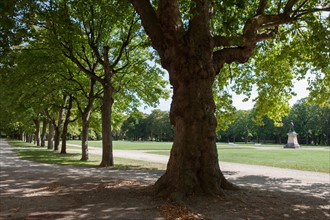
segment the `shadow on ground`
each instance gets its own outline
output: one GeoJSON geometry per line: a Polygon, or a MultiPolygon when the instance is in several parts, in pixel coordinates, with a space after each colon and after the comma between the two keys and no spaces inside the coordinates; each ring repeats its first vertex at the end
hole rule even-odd
{"type": "MultiPolygon", "coordinates": [[[[165,201],[155,200],[152,185],[164,171],[150,170],[112,170],[101,168],[86,168],[67,166],[50,165],[21,160],[13,153],[9,147],[1,146],[0,175],[0,219],[142,219],[165,219],[160,213],[159,208],[165,201]]],[[[239,191],[226,191],[225,196],[213,197],[202,197],[192,196],[185,203],[187,208],[198,214],[199,218],[211,219],[329,219],[329,194],[325,193],[329,191],[329,184],[320,184],[306,185],[293,179],[285,178],[274,179],[265,176],[249,175],[230,180],[243,188],[239,191]]],[[[229,179],[237,173],[234,172],[223,172],[229,179]]]]}

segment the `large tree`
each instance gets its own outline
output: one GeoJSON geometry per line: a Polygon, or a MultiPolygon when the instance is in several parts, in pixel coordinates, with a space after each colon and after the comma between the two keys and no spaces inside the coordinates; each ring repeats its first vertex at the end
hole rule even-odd
{"type": "MultiPolygon", "coordinates": [[[[215,105],[212,88],[216,78],[225,85],[228,79],[236,76],[228,76],[221,70],[228,65],[234,63],[245,63],[259,50],[259,57],[262,57],[262,53],[280,46],[279,42],[286,42],[295,41],[290,37],[284,37],[289,33],[303,25],[300,31],[305,32],[315,23],[323,25],[321,17],[314,16],[313,12],[329,10],[329,5],[323,4],[318,1],[293,0],[283,1],[270,1],[266,0],[254,1],[225,1],[193,0],[189,1],[167,0],[152,1],[148,0],[130,0],[140,17],[142,24],[154,47],[159,54],[162,66],[169,72],[170,82],[173,88],[173,94],[170,115],[171,121],[174,126],[175,137],[166,172],[156,183],[156,188],[160,194],[179,199],[187,195],[198,193],[219,194],[224,189],[234,189],[234,185],[227,181],[219,167],[215,140],[217,123],[215,116],[215,105]],[[261,42],[273,39],[272,44],[261,42]]],[[[266,98],[281,97],[286,97],[285,89],[289,82],[283,86],[275,81],[283,82],[290,81],[293,77],[289,74],[284,75],[276,69],[272,70],[275,74],[259,71],[258,79],[264,79],[259,81],[259,101],[256,108],[263,110],[262,103],[270,104],[266,98]],[[278,96],[274,95],[275,91],[278,96]]],[[[253,73],[246,71],[242,72],[247,74],[238,76],[242,85],[247,87],[247,92],[251,91],[247,85],[253,73]]],[[[279,113],[283,113],[283,109],[277,109],[279,113]]],[[[274,107],[270,109],[276,111],[274,107]]]]}

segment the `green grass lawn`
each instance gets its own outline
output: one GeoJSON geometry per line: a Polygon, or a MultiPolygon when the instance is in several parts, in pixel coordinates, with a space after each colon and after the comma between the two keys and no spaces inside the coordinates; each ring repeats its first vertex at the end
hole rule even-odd
{"type": "MultiPolygon", "coordinates": [[[[9,141],[10,145],[18,147],[23,147],[15,150],[21,159],[27,160],[31,160],[37,162],[51,164],[69,165],[89,167],[95,167],[99,165],[101,160],[101,155],[93,154],[89,153],[89,161],[81,161],[81,153],[73,153],[61,154],[53,150],[49,150],[44,148],[37,147],[33,144],[20,141],[9,141]]],[[[115,166],[109,169],[119,169],[125,170],[132,169],[136,170],[147,169],[158,169],[162,170],[166,169],[166,164],[157,163],[131,159],[114,157],[115,166]]],[[[81,147],[68,147],[68,153],[70,150],[70,148],[76,149],[81,147]]]]}
{"type": "MultiPolygon", "coordinates": [[[[118,150],[170,150],[172,146],[172,142],[141,142],[121,141],[113,141],[113,149],[118,150]]],[[[101,141],[89,141],[89,146],[96,147],[100,147],[101,149],[102,143],[101,141]]],[[[81,145],[81,141],[69,141],[66,143],[71,144],[75,144],[80,146],[81,145]]]]}
{"type": "MultiPolygon", "coordinates": [[[[220,161],[247,164],[263,165],[268,166],[303,170],[330,173],[330,148],[327,146],[311,146],[308,148],[304,147],[301,149],[283,149],[283,145],[266,145],[240,144],[230,145],[227,143],[217,143],[219,159],[220,161]]],[[[100,163],[101,159],[100,155],[94,155],[90,154],[91,161],[87,162],[80,161],[80,154],[78,153],[63,155],[60,157],[52,151],[41,149],[36,149],[34,155],[29,155],[31,149],[19,149],[18,153],[27,159],[36,158],[39,162],[58,163],[75,165],[96,166],[100,163]]],[[[169,153],[172,143],[168,142],[141,142],[115,141],[113,143],[115,150],[161,150],[155,154],[169,155],[169,153]]],[[[118,164],[118,168],[132,167],[149,168],[160,168],[164,170],[165,166],[160,164],[120,158],[115,158],[115,163],[118,164]]],[[[75,144],[79,146],[68,146],[68,153],[72,149],[79,149],[81,143],[80,141],[69,141],[68,144],[75,144]]],[[[89,147],[101,147],[101,141],[89,141],[89,147]]],[[[34,146],[34,145],[19,141],[19,142],[11,142],[12,145],[21,146],[34,146]]]]}
{"type": "Polygon", "coordinates": [[[285,168],[303,170],[330,173],[330,152],[324,151],[293,149],[266,150],[250,149],[246,150],[244,149],[242,150],[218,150],[219,160],[221,161],[239,163],[247,164],[264,165],[268,166],[285,168]]]}
{"type": "MultiPolygon", "coordinates": [[[[301,149],[284,149],[282,148],[278,150],[268,150],[251,149],[231,148],[233,149],[225,148],[218,148],[219,161],[238,163],[245,164],[260,165],[276,167],[294,169],[310,171],[330,173],[330,151],[303,150],[301,149]]],[[[164,155],[169,155],[169,151],[161,151],[157,152],[152,152],[152,153],[164,155]]]]}

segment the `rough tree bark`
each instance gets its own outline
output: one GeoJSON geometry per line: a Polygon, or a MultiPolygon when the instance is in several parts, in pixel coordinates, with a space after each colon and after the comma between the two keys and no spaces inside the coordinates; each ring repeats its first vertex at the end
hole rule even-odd
{"type": "Polygon", "coordinates": [[[83,109],[80,105],[79,101],[77,101],[77,106],[81,114],[82,118],[82,130],[81,134],[82,140],[82,154],[81,161],[86,161],[89,159],[88,144],[88,134],[90,123],[90,118],[92,111],[92,107],[95,99],[98,94],[94,94],[96,80],[92,78],[90,78],[89,92],[87,96],[86,94],[86,99],[88,100],[87,104],[83,109]]]}
{"type": "Polygon", "coordinates": [[[39,146],[40,146],[41,140],[40,142],[41,138],[40,125],[40,121],[39,119],[35,119],[33,120],[36,128],[35,135],[36,145],[39,146]]]}
{"type": "Polygon", "coordinates": [[[72,109],[73,101],[73,97],[70,95],[69,94],[68,104],[66,108],[67,110],[65,117],[64,124],[63,122],[62,138],[61,136],[62,142],[60,154],[66,154],[66,143],[67,139],[68,127],[69,123],[73,121],[71,120],[70,119],[72,109]]]}
{"type": "Polygon", "coordinates": [[[114,102],[113,97],[114,87],[113,89],[112,80],[113,72],[110,64],[108,54],[111,47],[105,46],[103,52],[103,56],[104,64],[103,62],[104,74],[104,80],[101,81],[104,90],[103,94],[101,110],[102,120],[102,160],[100,164],[101,167],[106,167],[114,165],[113,155],[112,136],[112,127],[111,123],[112,119],[112,107],[114,102]]]}
{"type": "Polygon", "coordinates": [[[88,140],[89,122],[90,124],[89,120],[91,112],[91,109],[83,112],[82,117],[82,134],[81,132],[82,138],[82,154],[81,161],[87,161],[89,159],[88,146],[88,140]]]}
{"type": "Polygon", "coordinates": [[[53,149],[54,147],[54,130],[55,132],[54,125],[54,118],[50,118],[48,124],[49,122],[49,127],[48,132],[49,130],[48,139],[47,149],[53,149]]]}
{"type": "Polygon", "coordinates": [[[68,95],[64,94],[66,95],[63,95],[63,105],[59,107],[61,108],[59,110],[57,124],[56,124],[54,119],[53,123],[54,122],[55,133],[54,138],[54,151],[57,151],[59,148],[60,141],[63,125],[63,119],[65,111],[64,107],[65,107],[68,100],[68,95]]]}
{"type": "Polygon", "coordinates": [[[212,1],[202,0],[194,0],[190,1],[189,21],[183,22],[180,10],[181,1],[173,0],[159,0],[157,4],[157,11],[153,6],[150,0],[130,0],[140,17],[142,24],[154,47],[159,53],[162,66],[169,72],[170,82],[173,87],[173,98],[170,113],[171,122],[174,126],[174,141],[166,172],[155,184],[157,190],[159,194],[177,199],[196,193],[219,194],[225,189],[237,189],[234,185],[228,182],[222,173],[219,167],[216,145],[216,132],[215,105],[212,90],[212,86],[216,76],[225,64],[235,62],[244,63],[251,57],[256,47],[257,42],[273,38],[277,26],[290,22],[297,13],[292,8],[298,1],[288,1],[281,14],[269,16],[264,13],[267,6],[267,0],[260,0],[255,15],[247,19],[241,33],[234,37],[230,36],[212,36],[211,31],[212,1]]]}
{"type": "Polygon", "coordinates": [[[112,107],[113,103],[112,92],[112,87],[110,86],[106,86],[106,85],[102,88],[104,88],[103,101],[101,108],[102,122],[102,160],[100,164],[101,167],[105,167],[112,166],[114,165],[113,156],[112,137],[111,132],[111,127],[112,107]]]}
{"type": "Polygon", "coordinates": [[[47,132],[47,125],[48,121],[46,117],[44,117],[43,120],[42,128],[41,139],[41,147],[45,147],[46,138],[47,132]]]}

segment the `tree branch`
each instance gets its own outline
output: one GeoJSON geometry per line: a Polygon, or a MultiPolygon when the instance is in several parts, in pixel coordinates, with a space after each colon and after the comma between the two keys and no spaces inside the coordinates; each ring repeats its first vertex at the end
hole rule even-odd
{"type": "Polygon", "coordinates": [[[213,39],[213,43],[215,47],[219,47],[224,46],[222,47],[238,46],[240,45],[242,40],[242,36],[232,36],[228,37],[222,36],[214,36],[213,39]]]}
{"type": "Polygon", "coordinates": [[[284,9],[284,13],[291,13],[293,10],[293,6],[300,0],[289,0],[285,6],[284,9]]]}
{"type": "Polygon", "coordinates": [[[211,1],[197,0],[192,0],[190,11],[190,13],[192,16],[189,23],[189,28],[190,36],[194,38],[199,38],[199,40],[205,40],[208,36],[209,38],[209,32],[210,21],[212,13],[213,7],[210,2],[211,1]]]}
{"type": "Polygon", "coordinates": [[[256,15],[260,15],[265,13],[264,12],[267,6],[268,0],[260,0],[259,3],[258,9],[257,10],[256,15]]]}
{"type": "Polygon", "coordinates": [[[73,54],[72,50],[70,50],[69,53],[70,54],[64,53],[64,57],[65,56],[75,63],[81,71],[82,71],[88,76],[92,78],[97,81],[102,82],[102,79],[95,74],[90,71],[84,67],[81,63],[73,54]]]}
{"type": "Polygon", "coordinates": [[[129,28],[126,39],[123,40],[119,53],[116,59],[111,66],[112,69],[114,69],[114,67],[118,64],[122,57],[124,51],[127,46],[128,46],[131,39],[132,34],[133,32],[133,28],[134,26],[137,22],[133,16],[133,18],[129,28]]]}
{"type": "Polygon", "coordinates": [[[173,42],[176,43],[178,39],[182,36],[184,32],[182,19],[181,18],[181,14],[179,10],[179,1],[177,0],[159,0],[158,7],[158,16],[161,26],[162,32],[163,30],[163,35],[167,42],[175,41],[173,42]]]}
{"type": "Polygon", "coordinates": [[[141,18],[142,24],[147,34],[150,38],[153,46],[157,51],[161,51],[161,50],[163,43],[163,35],[161,27],[160,22],[156,13],[149,0],[130,0],[130,1],[134,7],[141,18]]]}
{"type": "Polygon", "coordinates": [[[273,31],[271,31],[267,33],[264,33],[257,35],[256,41],[258,42],[266,40],[273,39],[275,35],[273,31]]]}
{"type": "Polygon", "coordinates": [[[254,50],[255,44],[250,47],[242,47],[226,48],[216,51],[213,54],[213,60],[214,66],[216,73],[218,73],[225,63],[229,64],[233,62],[245,63],[249,59],[252,54],[254,50]]]}
{"type": "Polygon", "coordinates": [[[327,11],[325,12],[330,12],[330,7],[326,7],[328,8],[314,8],[310,10],[299,10],[299,11],[297,10],[294,15],[294,18],[295,20],[304,15],[316,12],[327,11]]]}

